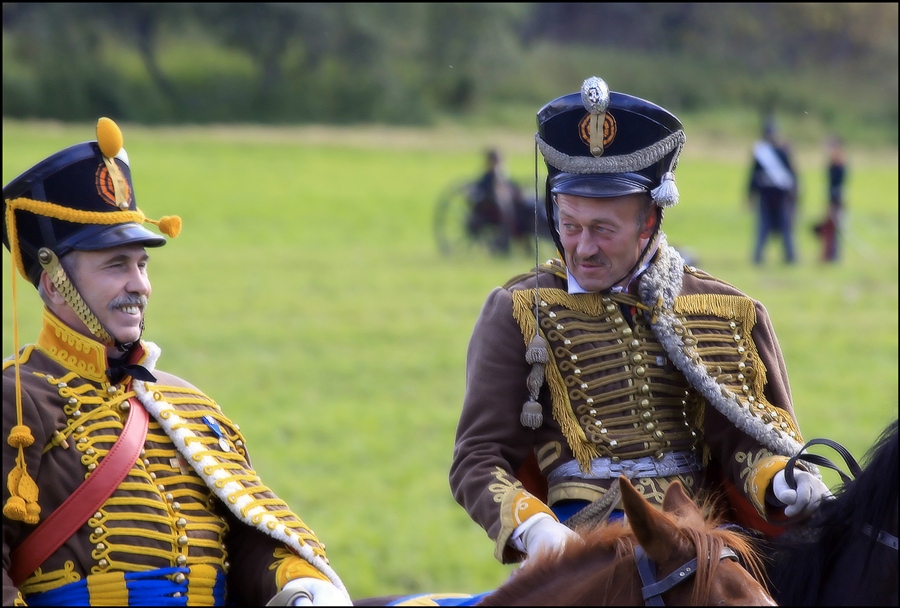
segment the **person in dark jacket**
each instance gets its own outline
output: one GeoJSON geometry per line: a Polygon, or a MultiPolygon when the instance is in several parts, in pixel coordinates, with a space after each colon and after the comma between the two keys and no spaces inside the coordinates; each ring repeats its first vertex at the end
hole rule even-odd
{"type": "Polygon", "coordinates": [[[772,323],[764,305],[730,284],[686,263],[662,230],[663,210],[672,208],[679,200],[674,173],[686,137],[680,121],[667,110],[637,97],[612,91],[600,77],[585,80],[581,91],[552,100],[537,113],[537,145],[546,165],[547,218],[560,256],[491,290],[476,322],[468,345],[465,392],[448,479],[455,498],[494,543],[496,560],[513,563],[544,549],[558,547],[577,535],[566,522],[592,507],[597,523],[621,517],[616,483],[622,474],[650,501],[660,506],[667,487],[678,479],[693,498],[714,497],[729,520],[770,537],[812,514],[829,492],[815,467],[797,467],[795,489],[786,483],[785,466],[804,444],[793,408],[787,370],[772,323]]]}
{"type": "Polygon", "coordinates": [[[763,138],[755,143],[753,149],[753,160],[748,187],[749,203],[756,210],[757,222],[753,254],[753,263],[759,265],[763,264],[765,247],[772,234],[780,234],[783,246],[783,259],[786,264],[794,264],[797,259],[794,240],[794,223],[798,198],[798,181],[792,163],[790,149],[779,137],[774,120],[769,118],[764,125],[763,138]]]}
{"type": "Polygon", "coordinates": [[[847,174],[843,144],[840,138],[835,136],[828,139],[828,162],[826,170],[828,206],[825,218],[814,226],[814,231],[820,238],[822,242],[821,260],[828,263],[839,261],[839,242],[843,227],[844,205],[844,187],[847,174]]]}

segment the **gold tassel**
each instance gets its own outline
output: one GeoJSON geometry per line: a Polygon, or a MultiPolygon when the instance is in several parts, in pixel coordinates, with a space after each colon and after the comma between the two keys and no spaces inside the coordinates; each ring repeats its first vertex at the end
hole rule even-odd
{"type": "Polygon", "coordinates": [[[549,362],[549,346],[546,340],[538,334],[536,334],[526,349],[525,357],[527,362],[531,364],[537,364],[535,363],[545,364],[549,362]]]}
{"type": "Polygon", "coordinates": [[[523,409],[520,415],[520,421],[523,426],[533,429],[533,430],[539,428],[543,422],[542,408],[540,404],[533,400],[529,400],[524,403],[523,409]]]}
{"type": "Polygon", "coordinates": [[[38,524],[41,507],[37,504],[38,488],[35,482],[28,474],[22,462],[21,447],[20,456],[16,467],[12,469],[8,477],[8,487],[11,495],[3,509],[3,513],[7,518],[31,524],[38,524]]]}
{"type": "Polygon", "coordinates": [[[520,417],[520,421],[523,426],[533,429],[539,428],[543,422],[542,407],[537,400],[544,378],[544,367],[549,361],[548,343],[541,335],[536,333],[526,349],[525,357],[527,362],[532,365],[532,369],[526,381],[529,389],[530,399],[524,403],[520,417]]]}
{"type": "Polygon", "coordinates": [[[30,429],[27,425],[15,425],[11,430],[8,440],[9,445],[15,448],[21,448],[28,447],[33,444],[34,439],[30,429]]]}

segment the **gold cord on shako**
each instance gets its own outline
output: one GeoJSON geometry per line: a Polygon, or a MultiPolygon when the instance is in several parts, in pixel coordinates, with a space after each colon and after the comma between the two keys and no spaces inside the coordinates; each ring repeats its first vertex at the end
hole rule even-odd
{"type": "MultiPolygon", "coordinates": [[[[131,194],[128,182],[114,159],[123,149],[123,135],[117,124],[109,118],[103,117],[98,120],[96,131],[98,146],[110,179],[115,202],[120,211],[103,212],[79,210],[45,201],[22,197],[5,201],[7,234],[12,266],[11,281],[13,301],[13,353],[16,389],[16,425],[11,429],[7,443],[18,451],[16,465],[11,471],[7,480],[10,496],[3,508],[3,513],[7,518],[31,524],[38,524],[41,509],[38,503],[38,487],[27,471],[23,450],[34,443],[34,437],[29,427],[23,423],[19,352],[17,301],[17,272],[27,279],[28,274],[20,251],[15,212],[21,211],[73,223],[100,225],[147,222],[156,225],[165,235],[174,238],[180,233],[182,224],[180,216],[166,216],[157,221],[148,218],[137,208],[129,210],[131,194]]],[[[109,347],[116,342],[97,320],[66,275],[55,252],[45,246],[38,250],[38,260],[66,301],[98,340],[109,347]]]]}

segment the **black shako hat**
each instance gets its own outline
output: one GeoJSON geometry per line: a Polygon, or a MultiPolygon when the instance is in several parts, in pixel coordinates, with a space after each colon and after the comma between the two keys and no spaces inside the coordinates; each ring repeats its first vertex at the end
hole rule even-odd
{"type": "Polygon", "coordinates": [[[20,273],[37,286],[43,268],[38,259],[38,251],[46,246],[60,258],[72,250],[97,250],[139,242],[148,247],[158,247],[166,244],[166,238],[143,227],[142,222],[155,223],[168,236],[176,236],[180,230],[181,220],[176,216],[165,217],[158,221],[148,219],[136,206],[130,168],[120,128],[109,118],[100,118],[97,127],[97,140],[75,144],[46,158],[3,187],[2,239],[20,273]]]}
{"type": "Polygon", "coordinates": [[[637,97],[612,91],[602,79],[593,76],[584,81],[581,91],[563,96],[548,103],[537,113],[538,132],[535,137],[547,168],[546,193],[547,215],[551,225],[551,232],[555,234],[552,194],[561,193],[589,197],[613,197],[648,191],[657,205],[663,209],[678,203],[678,192],[675,186],[674,173],[685,139],[682,124],[674,115],[657,105],[637,97]]]}

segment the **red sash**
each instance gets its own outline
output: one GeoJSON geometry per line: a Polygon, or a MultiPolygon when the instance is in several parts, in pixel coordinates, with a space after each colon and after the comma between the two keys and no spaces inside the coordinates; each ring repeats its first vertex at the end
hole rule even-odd
{"type": "Polygon", "coordinates": [[[137,398],[133,397],[128,400],[130,404],[130,411],[120,437],[97,467],[78,488],[13,551],[10,557],[11,566],[9,576],[17,587],[76,532],[111,495],[127,475],[139,457],[148,429],[149,415],[137,398]]]}

